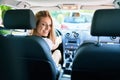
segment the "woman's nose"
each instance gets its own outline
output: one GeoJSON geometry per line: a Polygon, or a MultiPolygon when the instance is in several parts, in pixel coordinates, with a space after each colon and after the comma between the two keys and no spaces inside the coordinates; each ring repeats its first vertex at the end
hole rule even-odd
{"type": "Polygon", "coordinates": [[[50,28],[50,26],[48,24],[45,29],[49,30],[50,28]]]}

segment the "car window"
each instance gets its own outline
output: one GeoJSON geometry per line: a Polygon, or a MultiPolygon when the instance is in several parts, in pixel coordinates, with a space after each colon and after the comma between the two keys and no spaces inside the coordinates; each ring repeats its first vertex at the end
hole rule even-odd
{"type": "Polygon", "coordinates": [[[80,29],[81,25],[82,27],[86,26],[90,26],[90,22],[91,23],[94,11],[95,10],[81,10],[77,11],[71,10],[61,10],[57,11],[50,11],[51,14],[54,19],[53,23],[54,22],[55,25],[57,22],[57,26],[54,27],[58,28],[59,25],[59,28],[64,29],[62,30],[67,29],[76,29],[78,26],[80,29]]]}

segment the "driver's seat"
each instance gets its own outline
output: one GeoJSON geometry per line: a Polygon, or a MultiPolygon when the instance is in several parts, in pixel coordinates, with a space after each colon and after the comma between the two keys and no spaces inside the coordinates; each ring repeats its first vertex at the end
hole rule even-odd
{"type": "MultiPolygon", "coordinates": [[[[57,74],[58,72],[55,64],[51,56],[51,52],[47,44],[41,37],[35,36],[27,36],[25,35],[21,36],[10,34],[11,35],[4,36],[0,36],[0,80],[42,80],[40,79],[47,80],[56,80],[57,78],[57,74]]],[[[20,9],[16,10],[8,10],[5,15],[4,17],[4,21],[3,22],[6,29],[14,30],[15,29],[31,29],[35,28],[36,24],[36,21],[34,15],[32,11],[28,9],[20,9]]]]}

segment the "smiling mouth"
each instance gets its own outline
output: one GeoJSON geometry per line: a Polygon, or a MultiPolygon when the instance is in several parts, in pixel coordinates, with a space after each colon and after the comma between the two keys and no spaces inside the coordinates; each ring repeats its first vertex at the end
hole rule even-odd
{"type": "Polygon", "coordinates": [[[46,34],[50,33],[48,31],[44,31],[45,35],[46,34]]]}

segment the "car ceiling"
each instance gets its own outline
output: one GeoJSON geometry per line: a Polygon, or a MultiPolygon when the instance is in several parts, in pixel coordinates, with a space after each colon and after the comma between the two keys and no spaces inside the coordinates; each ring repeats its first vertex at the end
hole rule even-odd
{"type": "Polygon", "coordinates": [[[115,6],[113,4],[114,0],[1,0],[0,3],[2,4],[9,5],[15,8],[24,8],[39,9],[37,8],[42,9],[52,9],[50,10],[62,9],[62,6],[67,6],[65,5],[70,6],[77,5],[77,9],[92,9],[107,8],[114,8],[115,6]]]}

